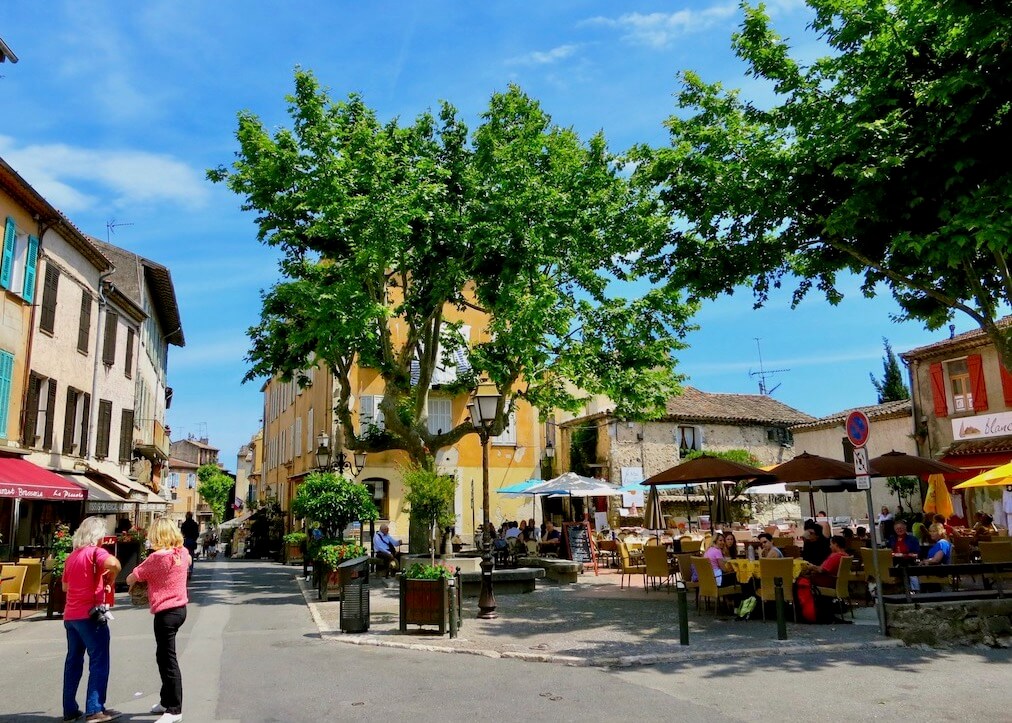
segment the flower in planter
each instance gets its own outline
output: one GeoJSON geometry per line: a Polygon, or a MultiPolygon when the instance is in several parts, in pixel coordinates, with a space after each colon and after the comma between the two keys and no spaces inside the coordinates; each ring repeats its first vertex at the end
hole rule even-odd
{"type": "Polygon", "coordinates": [[[347,560],[367,555],[364,547],[358,543],[351,542],[325,541],[315,546],[311,552],[312,558],[322,566],[335,571],[339,564],[347,560]]]}
{"type": "Polygon", "coordinates": [[[446,579],[448,580],[454,577],[454,571],[450,568],[446,566],[438,564],[432,564],[414,563],[404,573],[407,579],[431,580],[446,579]]]}
{"type": "Polygon", "coordinates": [[[51,553],[53,560],[53,576],[58,577],[62,576],[66,559],[73,550],[73,540],[69,525],[64,523],[57,526],[51,545],[51,553]]]}

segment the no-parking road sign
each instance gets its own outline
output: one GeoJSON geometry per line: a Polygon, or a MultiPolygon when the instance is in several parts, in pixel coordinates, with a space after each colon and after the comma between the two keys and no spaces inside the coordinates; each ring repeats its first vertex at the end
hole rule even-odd
{"type": "Polygon", "coordinates": [[[846,420],[845,426],[848,438],[855,448],[863,447],[867,444],[870,434],[870,423],[867,416],[861,411],[855,410],[850,413],[846,420]]]}

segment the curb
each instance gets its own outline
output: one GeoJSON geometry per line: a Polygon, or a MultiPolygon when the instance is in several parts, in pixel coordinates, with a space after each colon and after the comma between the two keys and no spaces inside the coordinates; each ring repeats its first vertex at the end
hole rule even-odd
{"type": "MultiPolygon", "coordinates": [[[[471,655],[490,658],[563,665],[575,667],[624,668],[710,659],[716,654],[727,652],[727,649],[682,649],[678,652],[598,658],[513,651],[502,652],[490,649],[453,647],[444,645],[402,642],[371,635],[349,635],[334,629],[325,622],[316,602],[311,597],[312,589],[307,586],[301,577],[295,577],[322,639],[343,644],[428,652],[471,655]]],[[[820,654],[870,649],[887,649],[905,647],[901,639],[888,638],[872,641],[818,644],[807,641],[783,641],[779,644],[770,644],[748,648],[734,649],[735,656],[759,657],[820,654]]]]}

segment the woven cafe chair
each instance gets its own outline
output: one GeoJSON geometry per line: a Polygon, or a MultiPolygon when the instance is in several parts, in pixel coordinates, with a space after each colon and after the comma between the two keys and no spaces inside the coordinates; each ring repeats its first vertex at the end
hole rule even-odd
{"type": "Polygon", "coordinates": [[[852,564],[852,559],[848,556],[841,561],[836,581],[836,585],[832,587],[817,586],[818,590],[822,595],[827,596],[841,603],[841,615],[845,613],[842,606],[844,602],[849,609],[853,619],[854,615],[853,608],[850,597],[850,576],[852,564]]]}
{"type": "Polygon", "coordinates": [[[19,565],[3,565],[0,569],[0,601],[3,605],[5,610],[5,619],[9,619],[11,606],[16,603],[19,607],[19,620],[23,615],[22,594],[24,582],[28,567],[19,565]]]}
{"type": "Polygon", "coordinates": [[[783,582],[784,601],[792,606],[795,622],[797,622],[797,612],[793,599],[794,562],[793,558],[786,557],[782,558],[763,558],[759,559],[760,579],[760,586],[757,592],[762,604],[763,619],[766,619],[765,602],[775,602],[775,579],[779,577],[783,582]]]}
{"type": "Polygon", "coordinates": [[[741,596],[741,585],[734,585],[718,586],[715,574],[709,559],[702,557],[693,557],[691,561],[695,567],[699,581],[699,598],[704,599],[714,599],[714,613],[716,617],[721,598],[741,596]]]}
{"type": "Polygon", "coordinates": [[[630,587],[631,585],[631,579],[633,575],[642,575],[644,590],[647,590],[646,575],[646,564],[633,563],[628,546],[623,542],[619,542],[618,547],[620,570],[620,589],[624,588],[626,576],[630,577],[630,587]]]}
{"type": "Polygon", "coordinates": [[[672,574],[668,562],[667,550],[662,546],[654,546],[644,547],[644,556],[645,576],[648,583],[655,589],[659,589],[662,585],[666,585],[669,591],[671,590],[672,574]]]}

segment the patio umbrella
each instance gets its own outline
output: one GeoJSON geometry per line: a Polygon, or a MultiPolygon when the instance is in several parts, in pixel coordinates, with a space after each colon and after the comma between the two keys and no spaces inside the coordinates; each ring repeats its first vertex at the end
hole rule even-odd
{"type": "Polygon", "coordinates": [[[957,485],[953,489],[957,490],[976,487],[997,486],[1004,486],[1012,484],[1012,462],[1006,464],[984,472],[957,485]]]}
{"type": "Polygon", "coordinates": [[[502,487],[497,490],[497,494],[514,495],[514,496],[531,494],[528,489],[544,482],[540,479],[530,479],[525,481],[516,483],[502,487]]]}
{"type": "Polygon", "coordinates": [[[805,482],[813,480],[829,480],[853,478],[855,474],[853,465],[842,461],[804,452],[788,461],[774,467],[770,471],[778,480],[789,483],[796,482],[805,482]]]}
{"type": "Polygon", "coordinates": [[[926,513],[941,514],[947,519],[953,515],[953,504],[942,474],[933,474],[929,476],[927,493],[922,510],[926,513]]]}
{"type": "Polygon", "coordinates": [[[646,529],[654,530],[658,533],[666,527],[662,512],[658,490],[656,486],[651,486],[648,494],[644,512],[644,525],[646,529]]]}
{"type": "Polygon", "coordinates": [[[785,483],[779,482],[763,485],[758,485],[752,486],[744,490],[745,494],[758,496],[767,495],[786,495],[790,493],[785,483]]]}
{"type": "Polygon", "coordinates": [[[711,514],[711,522],[714,526],[724,524],[729,524],[732,522],[730,505],[724,484],[717,482],[716,489],[713,498],[713,502],[711,514]]]}
{"type": "Polygon", "coordinates": [[[620,494],[618,486],[610,484],[603,480],[587,477],[571,472],[567,472],[560,476],[531,486],[526,489],[525,494],[571,494],[575,496],[600,496],[620,494]]]}
{"type": "Polygon", "coordinates": [[[646,485],[689,485],[712,482],[747,480],[751,479],[761,482],[775,482],[774,475],[764,470],[744,464],[717,457],[704,455],[680,464],[654,475],[642,483],[646,485]]]}
{"type": "Polygon", "coordinates": [[[912,475],[924,475],[965,472],[961,468],[931,459],[908,454],[894,450],[869,460],[869,466],[875,471],[876,475],[886,477],[912,475]]]}

